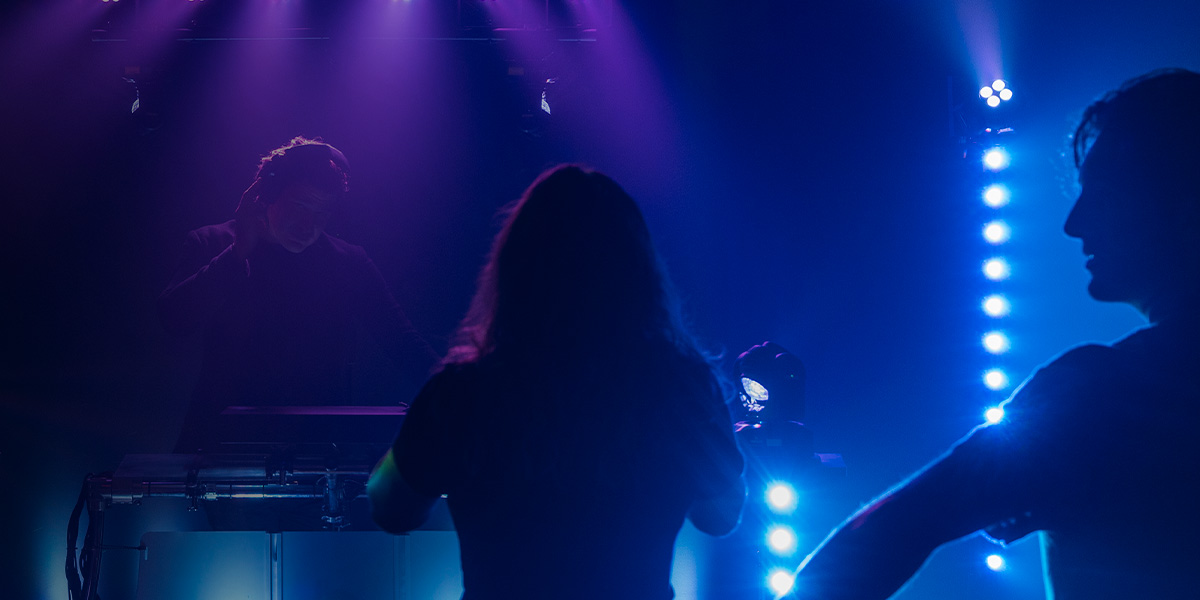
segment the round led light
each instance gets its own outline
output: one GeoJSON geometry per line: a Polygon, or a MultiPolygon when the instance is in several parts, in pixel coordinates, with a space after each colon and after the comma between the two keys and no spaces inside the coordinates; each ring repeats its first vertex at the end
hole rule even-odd
{"type": "Polygon", "coordinates": [[[789,527],[781,525],[777,525],[769,530],[767,538],[768,545],[773,552],[778,555],[789,555],[795,552],[797,545],[797,537],[793,530],[789,527]]]}
{"type": "Polygon", "coordinates": [[[768,586],[777,596],[782,596],[790,591],[794,582],[794,578],[791,572],[781,569],[774,569],[768,577],[768,586]]]}
{"type": "Polygon", "coordinates": [[[985,262],[983,266],[983,271],[986,277],[991,280],[996,281],[1007,279],[1011,274],[1011,268],[1007,262],[1001,258],[993,258],[985,262]]]}
{"type": "Polygon", "coordinates": [[[1011,161],[1011,157],[1007,151],[999,147],[994,147],[983,154],[983,162],[986,167],[993,171],[998,171],[1008,167],[1011,161]]]}
{"type": "Polygon", "coordinates": [[[985,225],[983,232],[984,237],[990,244],[1000,244],[1009,240],[1011,236],[1011,229],[1004,221],[993,221],[985,225]]]}
{"type": "Polygon", "coordinates": [[[984,375],[984,385],[990,389],[997,391],[1006,388],[1009,384],[1009,378],[1002,370],[996,369],[988,370],[984,375]]]}
{"type": "Polygon", "coordinates": [[[985,189],[983,193],[983,200],[986,205],[992,208],[999,208],[1008,204],[1010,199],[1010,193],[1008,189],[1001,185],[992,185],[985,189]]]}
{"type": "Polygon", "coordinates": [[[795,509],[798,504],[798,497],[793,487],[786,483],[774,483],[767,488],[766,499],[768,504],[772,510],[778,513],[786,513],[795,509]]]}
{"type": "Polygon", "coordinates": [[[985,411],[985,419],[990,424],[995,424],[1003,420],[1004,414],[1004,409],[1000,407],[993,407],[985,411]]]}
{"type": "Polygon", "coordinates": [[[996,571],[1000,571],[1004,570],[1006,566],[1006,562],[1002,556],[995,554],[993,554],[986,557],[985,561],[989,569],[996,571]]]}
{"type": "Polygon", "coordinates": [[[994,294],[985,298],[982,304],[983,311],[989,316],[996,318],[1006,316],[1011,311],[1011,306],[1008,300],[1003,295],[994,294]]]}
{"type": "Polygon", "coordinates": [[[1011,347],[1011,342],[1006,335],[998,331],[994,331],[986,334],[982,340],[983,345],[987,351],[993,354],[1001,354],[1007,352],[1011,347]]]}

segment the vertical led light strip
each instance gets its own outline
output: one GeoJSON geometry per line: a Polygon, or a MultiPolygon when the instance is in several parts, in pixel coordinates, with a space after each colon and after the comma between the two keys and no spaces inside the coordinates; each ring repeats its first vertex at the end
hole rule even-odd
{"type": "MultiPolygon", "coordinates": [[[[983,374],[983,385],[995,392],[1002,392],[1010,386],[1010,379],[998,359],[1011,350],[1012,341],[1001,325],[1011,311],[1011,304],[1006,295],[1002,293],[1003,284],[1012,274],[1012,268],[1005,256],[999,251],[1008,243],[1012,235],[1011,227],[1003,218],[1004,208],[1011,199],[1011,192],[1000,180],[999,174],[1009,167],[1011,158],[1006,148],[995,144],[983,153],[984,169],[990,173],[990,182],[983,192],[983,201],[992,211],[992,218],[982,225],[981,234],[986,242],[997,250],[983,262],[983,276],[991,282],[989,293],[982,299],[980,309],[997,327],[989,328],[980,339],[985,351],[998,358],[983,374]]],[[[1003,411],[998,402],[985,411],[985,417],[989,423],[999,422],[1003,417],[1003,411]]]]}
{"type": "MultiPolygon", "coordinates": [[[[1013,235],[1011,224],[1004,217],[1012,199],[1012,191],[1006,183],[1012,179],[1008,175],[1013,158],[1005,143],[1014,134],[1008,123],[996,123],[997,127],[985,128],[980,137],[984,143],[981,158],[985,181],[980,198],[985,207],[985,214],[980,233],[992,251],[982,264],[982,275],[988,281],[987,291],[980,302],[980,308],[990,325],[981,336],[981,343],[988,354],[992,356],[991,365],[982,373],[982,382],[992,396],[983,416],[989,424],[998,424],[1005,418],[1003,402],[1012,383],[1009,375],[1004,368],[1004,357],[1012,348],[1013,342],[1004,326],[1013,309],[1010,299],[1004,292],[1005,283],[1013,274],[1013,268],[1003,252],[1013,235]]],[[[978,94],[992,110],[1006,105],[1014,93],[1004,80],[998,80],[982,88],[978,94]]],[[[1000,553],[986,555],[984,561],[988,569],[998,573],[1007,569],[1006,561],[1000,553]]]]}
{"type": "MultiPolygon", "coordinates": [[[[1001,396],[1010,386],[1011,382],[1000,358],[1012,349],[1012,340],[1001,325],[1011,312],[1011,302],[1002,291],[1004,282],[1012,275],[1012,266],[1000,250],[1010,241],[1013,232],[1009,223],[1003,218],[1006,208],[1013,198],[1003,176],[1011,166],[1012,157],[1007,147],[1002,144],[1012,133],[1012,128],[989,128],[983,130],[983,139],[987,141],[981,159],[988,182],[981,192],[981,200],[991,213],[986,222],[982,224],[981,235],[995,250],[982,264],[983,276],[991,283],[989,292],[981,301],[980,309],[995,325],[982,334],[981,342],[985,350],[996,358],[982,376],[984,386],[1001,396]]],[[[980,90],[979,95],[992,108],[997,108],[1012,99],[1013,93],[1005,81],[999,79],[980,90]]],[[[990,423],[996,423],[1003,419],[1003,409],[998,401],[985,410],[984,417],[990,423]]]]}
{"type": "MultiPolygon", "coordinates": [[[[798,504],[798,496],[796,491],[788,482],[776,481],[768,484],[765,493],[765,502],[769,512],[781,517],[786,517],[794,512],[798,504]]],[[[797,534],[791,526],[784,522],[777,522],[768,526],[765,535],[766,546],[772,555],[779,557],[789,557],[796,552],[798,544],[797,534]]],[[[767,575],[766,584],[776,598],[780,598],[790,592],[794,581],[794,576],[791,570],[781,567],[777,567],[770,570],[767,575]]]]}

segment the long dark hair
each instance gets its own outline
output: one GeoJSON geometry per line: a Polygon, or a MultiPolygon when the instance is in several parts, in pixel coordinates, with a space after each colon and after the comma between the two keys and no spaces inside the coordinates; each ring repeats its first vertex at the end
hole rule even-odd
{"type": "Polygon", "coordinates": [[[486,481],[487,474],[519,472],[521,480],[546,483],[585,480],[619,487],[632,481],[670,481],[669,473],[691,462],[678,456],[681,447],[659,447],[676,436],[665,436],[650,423],[669,423],[688,428],[711,415],[713,394],[728,397],[718,370],[685,328],[679,303],[637,204],[618,184],[603,174],[575,165],[562,165],[543,173],[509,209],[480,277],[471,307],[460,325],[445,363],[480,366],[488,374],[487,400],[473,406],[472,416],[506,432],[502,446],[481,438],[462,448],[476,477],[486,481]]]}
{"type": "Polygon", "coordinates": [[[478,288],[468,312],[457,331],[447,362],[472,362],[500,350],[540,355],[548,352],[563,356],[565,346],[600,352],[631,344],[673,349],[677,354],[700,361],[708,360],[684,325],[678,298],[653,245],[644,219],[635,201],[609,176],[577,165],[561,165],[543,173],[510,209],[479,277],[478,288]]]}

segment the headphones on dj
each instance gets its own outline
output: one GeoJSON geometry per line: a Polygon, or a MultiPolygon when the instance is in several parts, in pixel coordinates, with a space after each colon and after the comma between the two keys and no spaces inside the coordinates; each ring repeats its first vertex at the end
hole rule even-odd
{"type": "Polygon", "coordinates": [[[262,161],[257,176],[259,184],[259,201],[268,205],[276,201],[287,185],[300,181],[305,181],[335,192],[340,200],[349,191],[348,178],[349,167],[347,159],[339,150],[323,142],[307,140],[273,152],[262,161]]]}

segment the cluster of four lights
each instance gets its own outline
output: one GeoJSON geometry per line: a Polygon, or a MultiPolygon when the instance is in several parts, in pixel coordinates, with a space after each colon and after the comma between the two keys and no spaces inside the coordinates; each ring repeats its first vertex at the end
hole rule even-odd
{"type": "Polygon", "coordinates": [[[981,88],[979,93],[980,97],[984,99],[989,106],[994,108],[999,106],[1002,102],[1011,100],[1013,93],[1005,81],[1001,79],[997,79],[989,86],[985,86],[981,88]]]}

